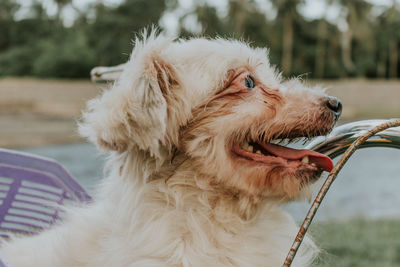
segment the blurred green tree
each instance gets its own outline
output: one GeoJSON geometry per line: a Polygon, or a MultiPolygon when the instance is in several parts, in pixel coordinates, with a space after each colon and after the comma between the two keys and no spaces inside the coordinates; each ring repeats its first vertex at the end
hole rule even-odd
{"type": "Polygon", "coordinates": [[[94,8],[96,20],[83,27],[86,35],[88,36],[88,41],[89,47],[93,50],[99,65],[109,65],[118,64],[126,61],[129,54],[132,48],[132,38],[144,28],[153,25],[159,26],[158,22],[166,9],[167,5],[171,5],[171,1],[153,0],[127,0],[117,7],[108,7],[99,2],[94,8]]]}
{"type": "Polygon", "coordinates": [[[15,13],[17,12],[20,7],[20,5],[14,0],[1,0],[0,3],[0,52],[8,48],[11,44],[10,39],[10,35],[13,30],[14,18],[15,13]]]}
{"type": "MultiPolygon", "coordinates": [[[[381,21],[385,24],[381,25],[385,36],[381,36],[387,44],[382,47],[382,51],[388,50],[385,52],[389,55],[389,65],[388,76],[391,78],[395,78],[399,77],[398,67],[399,63],[400,27],[400,9],[398,5],[395,0],[392,0],[392,4],[391,8],[381,15],[381,21]],[[385,46],[387,47],[385,50],[385,46]],[[387,38],[384,37],[387,36],[387,38]]],[[[377,31],[381,33],[381,31],[377,31]]]]}
{"type": "Polygon", "coordinates": [[[374,68],[374,49],[375,41],[372,35],[371,28],[372,26],[369,19],[371,15],[371,11],[372,5],[366,1],[362,0],[352,0],[354,1],[338,0],[343,9],[342,13],[345,14],[347,25],[346,29],[342,33],[341,47],[342,51],[341,55],[344,66],[349,76],[365,76],[369,68],[374,68]]]}
{"type": "Polygon", "coordinates": [[[2,20],[6,20],[13,21],[15,13],[17,12],[20,7],[20,3],[19,5],[15,0],[1,0],[0,3],[0,19],[2,20]]]}
{"type": "Polygon", "coordinates": [[[294,37],[295,33],[294,25],[296,21],[299,22],[302,18],[299,14],[297,10],[298,5],[305,2],[303,0],[271,0],[275,6],[278,12],[277,19],[277,24],[280,26],[282,34],[281,35],[282,45],[281,62],[281,66],[283,73],[287,74],[291,73],[292,66],[293,44],[294,37]]]}
{"type": "Polygon", "coordinates": [[[20,8],[17,0],[0,0],[0,75],[33,75],[43,77],[87,77],[91,67],[98,65],[114,65],[126,61],[133,45],[132,38],[144,28],[153,25],[160,27],[159,22],[166,13],[178,15],[178,33],[183,37],[201,34],[211,37],[219,36],[231,38],[239,38],[256,46],[269,48],[271,62],[280,66],[284,73],[289,76],[308,75],[315,78],[366,77],[399,78],[400,20],[399,6],[395,0],[390,7],[380,7],[383,11],[377,13],[374,5],[365,0],[324,0],[327,6],[339,7],[340,14],[336,23],[326,19],[328,15],[327,11],[318,19],[312,20],[302,15],[300,8],[304,6],[307,0],[270,0],[266,2],[254,0],[226,0],[226,7],[223,11],[210,1],[195,1],[191,7],[183,9],[179,6],[177,0],[125,0],[115,6],[104,5],[102,1],[98,1],[85,9],[78,9],[72,0],[53,0],[57,7],[57,14],[49,16],[40,0],[32,0],[30,9],[23,18],[15,16],[20,8]],[[64,26],[63,10],[68,7],[76,11],[74,25],[64,26]],[[271,10],[267,13],[265,3],[271,10]]]}

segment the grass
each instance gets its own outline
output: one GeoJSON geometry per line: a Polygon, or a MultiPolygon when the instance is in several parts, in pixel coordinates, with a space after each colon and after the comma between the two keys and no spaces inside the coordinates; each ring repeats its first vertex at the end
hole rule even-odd
{"type": "Polygon", "coordinates": [[[319,247],[323,250],[313,266],[329,266],[352,267],[364,266],[391,267],[400,266],[400,220],[391,219],[385,220],[372,220],[354,219],[343,222],[330,222],[316,223],[310,227],[311,233],[319,247]]]}

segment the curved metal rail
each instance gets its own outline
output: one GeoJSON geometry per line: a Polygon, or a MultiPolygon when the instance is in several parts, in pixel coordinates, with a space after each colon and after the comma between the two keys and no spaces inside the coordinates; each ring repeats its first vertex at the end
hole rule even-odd
{"type": "MultiPolygon", "coordinates": [[[[359,137],[365,134],[369,130],[389,120],[363,120],[342,125],[337,127],[326,137],[319,137],[312,141],[307,147],[307,149],[313,150],[331,157],[332,159],[344,153],[349,146],[359,137]]],[[[380,132],[370,138],[358,148],[375,147],[388,147],[400,149],[400,127],[393,127],[380,132]]]]}
{"type": "Polygon", "coordinates": [[[313,202],[297,234],[282,266],[285,267],[290,267],[308,229],[317,211],[327,192],[345,163],[358,148],[363,147],[387,147],[400,148],[400,119],[394,119],[392,120],[379,120],[359,121],[352,123],[346,124],[336,128],[327,138],[320,138],[311,143],[308,147],[325,154],[333,158],[341,154],[343,155],[330,173],[313,202]]]}
{"type": "Polygon", "coordinates": [[[92,69],[90,74],[91,76],[91,80],[94,82],[112,82],[118,79],[122,72],[125,65],[126,64],[122,64],[118,65],[109,67],[105,66],[99,66],[92,69]]]}

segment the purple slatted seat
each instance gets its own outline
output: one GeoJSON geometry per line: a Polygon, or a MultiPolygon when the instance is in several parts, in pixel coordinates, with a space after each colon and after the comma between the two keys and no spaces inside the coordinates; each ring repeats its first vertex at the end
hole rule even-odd
{"type": "Polygon", "coordinates": [[[8,237],[9,232],[29,234],[33,234],[51,226],[56,221],[60,218],[60,205],[70,202],[87,202],[92,199],[87,193],[65,169],[58,163],[50,159],[6,149],[0,149],[0,236],[8,237]]]}

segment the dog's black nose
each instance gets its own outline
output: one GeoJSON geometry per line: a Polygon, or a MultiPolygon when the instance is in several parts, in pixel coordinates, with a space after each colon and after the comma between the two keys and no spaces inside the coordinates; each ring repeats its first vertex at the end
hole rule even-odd
{"type": "Polygon", "coordinates": [[[332,112],[337,119],[341,114],[342,110],[342,104],[340,100],[337,98],[328,96],[326,100],[326,105],[332,112]]]}

